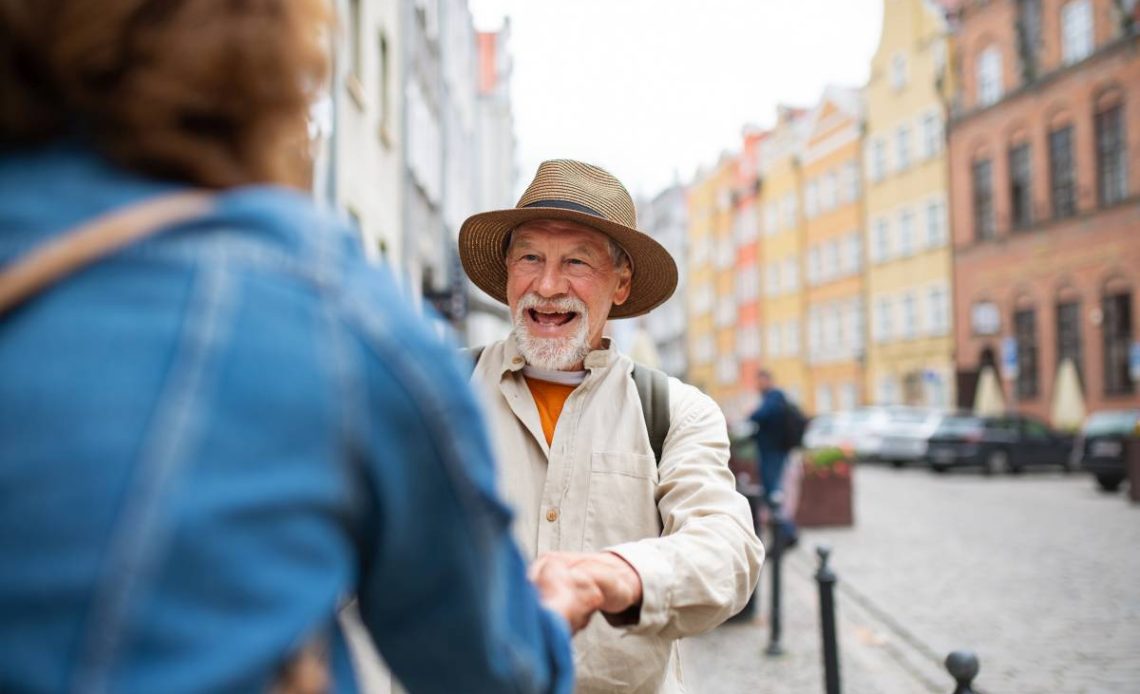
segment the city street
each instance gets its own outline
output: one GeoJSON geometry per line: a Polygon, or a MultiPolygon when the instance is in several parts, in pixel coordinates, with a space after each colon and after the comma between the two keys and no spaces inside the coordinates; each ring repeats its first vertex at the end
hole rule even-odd
{"type": "Polygon", "coordinates": [[[839,578],[837,597],[843,691],[850,694],[951,692],[955,686],[941,663],[953,649],[976,651],[982,666],[975,686],[984,693],[1118,694],[1139,691],[1140,668],[1140,505],[1129,504],[1124,494],[1101,495],[1087,475],[1037,472],[1014,477],[988,478],[968,472],[938,476],[920,468],[900,470],[864,465],[856,473],[856,525],[851,529],[803,530],[800,545],[785,556],[784,656],[765,657],[770,576],[765,571],[760,592],[765,608],[749,623],[731,624],[683,644],[689,691],[713,694],[723,692],[823,692],[814,547],[822,542],[833,547],[832,565],[839,578]]]}

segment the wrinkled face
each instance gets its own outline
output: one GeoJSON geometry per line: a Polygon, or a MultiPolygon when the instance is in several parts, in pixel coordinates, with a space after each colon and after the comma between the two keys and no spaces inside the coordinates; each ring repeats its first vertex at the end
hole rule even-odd
{"type": "Polygon", "coordinates": [[[631,272],[627,264],[615,265],[607,236],[584,225],[565,221],[542,220],[526,223],[514,230],[507,253],[507,298],[514,324],[513,335],[523,356],[533,366],[553,370],[579,370],[588,352],[601,346],[603,329],[612,306],[624,303],[629,296],[631,272]]]}

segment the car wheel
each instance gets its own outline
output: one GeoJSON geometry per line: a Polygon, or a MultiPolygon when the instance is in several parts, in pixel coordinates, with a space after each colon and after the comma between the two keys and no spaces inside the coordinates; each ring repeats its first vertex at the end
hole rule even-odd
{"type": "Polygon", "coordinates": [[[943,464],[931,464],[932,471],[938,474],[944,474],[948,472],[950,466],[943,464]]]}
{"type": "Polygon", "coordinates": [[[1119,475],[1097,475],[1096,479],[1099,486],[1102,491],[1107,493],[1116,492],[1123,482],[1123,477],[1119,475]]]}
{"type": "Polygon", "coordinates": [[[892,460],[891,463],[892,467],[896,469],[900,469],[904,467],[905,462],[900,460],[892,460]]]}
{"type": "Polygon", "coordinates": [[[988,475],[996,475],[1006,473],[1009,469],[1009,458],[1007,452],[1001,449],[997,449],[990,452],[986,459],[985,472],[988,475]]]}

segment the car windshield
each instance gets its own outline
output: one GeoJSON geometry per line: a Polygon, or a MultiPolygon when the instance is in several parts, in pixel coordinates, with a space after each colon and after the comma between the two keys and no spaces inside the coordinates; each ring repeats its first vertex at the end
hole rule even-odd
{"type": "Polygon", "coordinates": [[[949,435],[957,435],[976,434],[981,432],[984,427],[982,420],[976,417],[970,417],[950,416],[943,419],[938,429],[938,434],[949,435]]]}
{"type": "Polygon", "coordinates": [[[1083,435],[1090,436],[1112,434],[1128,434],[1133,432],[1137,425],[1138,411],[1108,411],[1092,414],[1087,421],[1083,430],[1083,435]]]}

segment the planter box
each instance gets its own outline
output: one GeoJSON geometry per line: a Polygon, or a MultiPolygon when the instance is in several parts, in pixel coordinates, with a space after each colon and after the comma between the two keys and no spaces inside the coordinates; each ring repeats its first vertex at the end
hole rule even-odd
{"type": "Polygon", "coordinates": [[[852,483],[853,473],[850,469],[842,474],[833,471],[815,472],[805,471],[801,482],[799,503],[795,516],[795,523],[801,527],[848,526],[853,525],[853,490],[852,483]]]}

